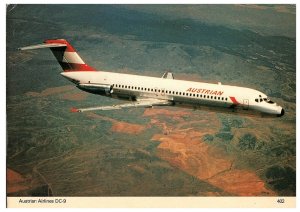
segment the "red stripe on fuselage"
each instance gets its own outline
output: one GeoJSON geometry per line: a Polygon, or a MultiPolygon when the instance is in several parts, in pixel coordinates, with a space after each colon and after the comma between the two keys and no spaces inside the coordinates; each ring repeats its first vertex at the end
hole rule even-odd
{"type": "Polygon", "coordinates": [[[237,105],[240,104],[236,99],[235,97],[229,97],[233,103],[233,104],[237,105]]]}

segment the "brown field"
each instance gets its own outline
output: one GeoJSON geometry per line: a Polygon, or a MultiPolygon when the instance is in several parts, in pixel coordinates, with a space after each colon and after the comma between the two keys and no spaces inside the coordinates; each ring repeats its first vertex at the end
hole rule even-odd
{"type": "Polygon", "coordinates": [[[20,174],[8,168],[7,169],[7,194],[12,193],[28,189],[29,187],[25,185],[25,184],[27,180],[20,174]]]}
{"type": "Polygon", "coordinates": [[[157,135],[152,139],[161,141],[161,143],[158,147],[158,155],[163,159],[168,161],[172,164],[182,169],[193,176],[197,176],[200,180],[205,180],[214,176],[221,172],[225,171],[230,169],[232,161],[228,159],[224,159],[224,153],[213,148],[208,145],[200,140],[202,135],[201,133],[193,131],[186,132],[179,132],[177,133],[173,132],[172,135],[157,135]],[[173,154],[165,154],[165,152],[171,153],[173,154]]]}
{"type": "Polygon", "coordinates": [[[223,189],[233,194],[241,196],[266,196],[277,195],[272,191],[267,189],[265,186],[264,182],[256,176],[257,175],[253,172],[245,170],[241,170],[233,169],[208,179],[208,182],[215,186],[223,189]]]}
{"type": "Polygon", "coordinates": [[[115,123],[114,121],[112,128],[110,129],[114,132],[124,133],[129,134],[138,134],[145,130],[146,127],[141,125],[128,123],[129,122],[120,122],[116,121],[115,123]]]}
{"type": "Polygon", "coordinates": [[[81,101],[86,99],[88,95],[88,94],[84,92],[79,92],[81,93],[67,93],[62,96],[62,99],[74,101],[81,101]]]}
{"type": "Polygon", "coordinates": [[[186,122],[183,120],[178,119],[178,117],[186,115],[194,115],[190,112],[178,111],[171,111],[164,109],[146,109],[144,115],[145,116],[151,116],[151,124],[160,127],[164,133],[153,135],[152,139],[161,142],[157,148],[157,155],[164,160],[168,161],[171,165],[180,169],[189,174],[194,176],[215,186],[230,194],[241,196],[257,196],[274,195],[274,192],[266,189],[264,183],[253,171],[234,169],[234,162],[239,158],[235,158],[217,147],[207,144],[203,139],[204,135],[209,134],[215,134],[219,131],[221,124],[215,114],[216,113],[209,113],[202,114],[200,118],[196,121],[186,122]],[[168,124],[160,119],[163,116],[171,117],[178,122],[174,125],[168,124]],[[192,127],[194,123],[198,127],[192,127]]]}
{"type": "Polygon", "coordinates": [[[86,114],[88,117],[96,119],[100,119],[112,122],[113,126],[112,124],[111,130],[114,132],[129,134],[138,134],[145,130],[148,127],[142,126],[144,125],[134,124],[130,123],[116,120],[108,117],[99,115],[91,112],[90,112],[86,114]]]}
{"type": "Polygon", "coordinates": [[[183,111],[185,110],[180,111],[176,110],[162,109],[152,108],[149,108],[145,109],[143,116],[158,116],[162,115],[167,116],[171,116],[172,118],[176,117],[187,116],[185,115],[190,115],[192,114],[188,111],[183,111]]]}
{"type": "Polygon", "coordinates": [[[178,132],[174,131],[171,135],[163,135],[157,134],[151,139],[159,141],[162,143],[158,146],[158,151],[157,153],[159,157],[167,161],[172,165],[196,177],[201,180],[204,180],[217,187],[229,193],[240,196],[250,196],[273,195],[275,193],[265,188],[264,182],[253,172],[246,170],[242,170],[234,169],[234,159],[229,156],[223,151],[207,144],[202,139],[203,133],[196,131],[191,130],[184,132],[178,132]]]}

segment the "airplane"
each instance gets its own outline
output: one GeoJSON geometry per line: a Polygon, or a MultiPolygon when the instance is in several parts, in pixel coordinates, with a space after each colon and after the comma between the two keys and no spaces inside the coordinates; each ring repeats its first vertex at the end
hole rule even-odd
{"type": "Polygon", "coordinates": [[[70,44],[66,39],[49,39],[40,44],[19,48],[19,50],[30,50],[44,48],[50,48],[63,70],[61,75],[76,85],[81,90],[94,94],[128,101],[123,104],[108,106],[101,106],[86,108],[72,108],[71,112],[81,112],[101,110],[113,110],[127,108],[162,106],[176,106],[197,109],[205,109],[211,111],[215,111],[235,113],[236,112],[250,111],[250,114],[259,114],[263,117],[270,115],[280,117],[284,115],[285,110],[267,97],[267,95],[261,92],[250,88],[226,85],[219,82],[215,84],[174,79],[174,75],[170,72],[165,72],[161,78],[128,74],[99,71],[85,63],[74,48],[70,44]]]}

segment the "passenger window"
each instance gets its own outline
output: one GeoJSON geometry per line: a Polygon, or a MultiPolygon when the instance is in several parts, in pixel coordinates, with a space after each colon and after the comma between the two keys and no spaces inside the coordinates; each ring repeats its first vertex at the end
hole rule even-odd
{"type": "Polygon", "coordinates": [[[227,97],[225,100],[227,101],[227,97]]]}
{"type": "Polygon", "coordinates": [[[197,97],[199,97],[199,94],[197,94],[197,97]]]}
{"type": "Polygon", "coordinates": [[[195,97],[195,94],[193,94],[193,97],[195,97]]]}
{"type": "Polygon", "coordinates": [[[259,102],[258,99],[255,99],[256,102],[259,102]]]}

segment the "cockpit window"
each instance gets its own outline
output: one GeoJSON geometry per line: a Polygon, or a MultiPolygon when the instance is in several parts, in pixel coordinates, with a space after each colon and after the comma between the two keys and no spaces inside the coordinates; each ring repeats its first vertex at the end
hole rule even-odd
{"type": "Polygon", "coordinates": [[[263,102],[263,101],[270,104],[274,104],[275,103],[268,98],[262,98],[260,94],[258,99],[257,97],[255,100],[255,102],[259,102],[257,103],[262,102],[263,102]]]}
{"type": "Polygon", "coordinates": [[[274,104],[274,102],[267,98],[264,98],[263,100],[268,103],[270,104],[274,104]]]}

